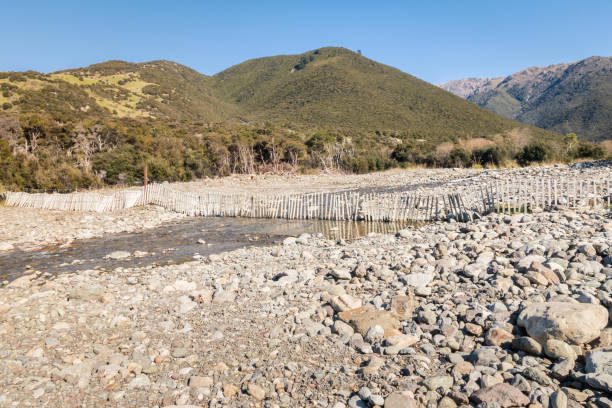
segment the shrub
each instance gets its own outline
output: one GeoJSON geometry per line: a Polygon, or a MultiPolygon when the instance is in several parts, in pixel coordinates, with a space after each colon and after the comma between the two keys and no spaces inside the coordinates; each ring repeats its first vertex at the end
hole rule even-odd
{"type": "Polygon", "coordinates": [[[515,158],[520,166],[526,166],[532,163],[538,163],[542,162],[546,160],[550,157],[550,153],[549,149],[545,145],[538,143],[532,143],[527,145],[517,154],[515,158]]]}
{"type": "Polygon", "coordinates": [[[309,149],[317,151],[324,151],[327,146],[336,142],[338,138],[326,132],[321,131],[316,133],[310,138],[306,141],[306,145],[309,149]]]}
{"type": "Polygon", "coordinates": [[[570,159],[579,159],[583,158],[600,159],[604,157],[605,153],[602,146],[592,143],[584,141],[580,141],[576,147],[570,151],[569,156],[570,159]]]}
{"type": "Polygon", "coordinates": [[[406,164],[410,163],[415,164],[424,164],[429,165],[433,164],[434,160],[431,154],[430,155],[431,148],[428,146],[419,145],[412,142],[404,142],[404,143],[397,145],[392,152],[390,156],[391,159],[396,161],[401,164],[406,164]]]}
{"type": "Polygon", "coordinates": [[[471,158],[469,153],[465,149],[459,148],[454,148],[449,154],[446,160],[445,167],[465,167],[471,165],[471,158]]]}
{"type": "Polygon", "coordinates": [[[484,149],[477,149],[472,152],[472,163],[482,166],[486,166],[493,165],[498,166],[503,163],[506,159],[506,153],[500,147],[497,146],[484,149]]]}

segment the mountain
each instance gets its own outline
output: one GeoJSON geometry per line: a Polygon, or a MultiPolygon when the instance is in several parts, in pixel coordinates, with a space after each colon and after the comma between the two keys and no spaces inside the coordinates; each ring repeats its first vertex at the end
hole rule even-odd
{"type": "Polygon", "coordinates": [[[467,98],[475,93],[480,89],[485,88],[489,89],[494,87],[505,78],[501,77],[498,77],[496,78],[471,78],[452,80],[439,85],[439,87],[445,90],[463,98],[467,98]]]}
{"type": "Polygon", "coordinates": [[[462,97],[491,111],[522,122],[561,133],[576,133],[581,139],[595,141],[612,139],[612,57],[603,57],[595,56],[574,63],[553,65],[546,67],[534,67],[523,70],[504,78],[481,79],[475,78],[451,81],[438,85],[443,89],[462,97]]]}
{"type": "Polygon", "coordinates": [[[226,102],[236,104],[246,117],[253,119],[273,120],[311,125],[369,130],[383,130],[406,131],[426,137],[453,136],[458,137],[486,136],[522,126],[490,113],[438,89],[430,84],[394,68],[379,63],[343,48],[328,47],[297,55],[287,55],[254,59],[234,66],[213,76],[215,88],[226,102]]]}
{"type": "MultiPolygon", "coordinates": [[[[139,63],[113,61],[46,74],[31,71],[0,73],[0,186],[34,190],[87,188],[92,186],[140,183],[146,163],[150,181],[188,180],[237,172],[250,173],[258,171],[291,172],[321,168],[355,172],[364,172],[411,165],[444,166],[500,165],[513,160],[519,163],[548,160],[560,160],[568,157],[568,150],[559,134],[520,123],[489,111],[417,78],[343,48],[327,47],[295,55],[283,55],[249,60],[211,76],[203,75],[183,65],[164,60],[139,63]]],[[[593,150],[580,149],[581,158],[593,150]]]]}
{"type": "MultiPolygon", "coordinates": [[[[297,55],[285,55],[255,59],[236,65],[213,76],[203,75],[185,66],[170,61],[155,61],[137,64],[120,61],[111,61],[82,68],[43,74],[30,71],[21,73],[0,73],[0,106],[8,113],[45,113],[64,121],[122,118],[153,118],[172,121],[220,122],[225,121],[269,121],[300,126],[311,129],[322,128],[345,129],[356,131],[385,131],[402,132],[435,139],[485,137],[525,126],[479,108],[412,76],[343,48],[327,47],[297,55]]],[[[544,135],[540,130],[531,128],[533,135],[544,135]]]]}

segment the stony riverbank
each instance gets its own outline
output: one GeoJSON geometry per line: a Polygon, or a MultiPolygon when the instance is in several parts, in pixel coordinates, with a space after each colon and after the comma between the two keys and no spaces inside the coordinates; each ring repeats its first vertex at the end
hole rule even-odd
{"type": "Polygon", "coordinates": [[[107,234],[123,232],[130,232],[157,227],[166,222],[183,218],[184,215],[167,211],[159,207],[152,206],[133,208],[113,213],[89,213],[42,210],[27,208],[13,208],[0,206],[0,253],[16,249],[27,251],[54,245],[68,245],[75,240],[97,237],[107,234]]]}
{"type": "MultiPolygon", "coordinates": [[[[382,172],[359,175],[327,174],[297,175],[236,175],[187,183],[173,183],[169,186],[174,190],[194,192],[253,193],[298,193],[351,190],[387,192],[392,191],[408,191],[426,194],[445,194],[471,191],[477,202],[481,200],[479,185],[486,183],[522,178],[537,179],[548,177],[605,180],[612,179],[612,161],[578,163],[570,165],[551,165],[505,169],[396,169],[382,172]]],[[[27,208],[9,208],[0,206],[0,253],[15,249],[30,250],[53,245],[68,245],[74,240],[95,237],[111,233],[128,232],[156,227],[164,223],[184,216],[155,206],[147,206],[107,213],[62,212],[27,208]]]]}
{"type": "Polygon", "coordinates": [[[169,184],[173,189],[190,192],[215,191],[226,193],[306,193],[326,191],[359,190],[372,190],[383,191],[404,190],[432,193],[455,190],[456,188],[511,178],[537,178],[548,177],[585,178],[600,177],[604,178],[612,176],[612,161],[575,163],[570,165],[561,164],[514,168],[487,169],[465,168],[427,168],[393,169],[385,171],[365,174],[322,173],[303,175],[298,174],[284,175],[261,174],[257,175],[243,175],[239,174],[190,182],[169,184]]]}
{"type": "Polygon", "coordinates": [[[305,235],[271,247],[251,247],[180,265],[96,271],[90,270],[44,279],[34,274],[20,278],[0,290],[0,406],[108,406],[353,407],[382,406],[389,408],[424,406],[446,408],[469,404],[493,407],[525,406],[540,407],[612,407],[612,324],[612,220],[609,212],[574,213],[566,212],[509,216],[491,215],[473,223],[437,223],[391,235],[373,235],[348,243],[305,235]]]}

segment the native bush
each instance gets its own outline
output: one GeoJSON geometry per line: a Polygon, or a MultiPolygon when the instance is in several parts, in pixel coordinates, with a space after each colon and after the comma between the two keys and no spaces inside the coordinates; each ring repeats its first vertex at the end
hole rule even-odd
{"type": "Polygon", "coordinates": [[[592,159],[602,159],[605,155],[604,149],[600,145],[585,141],[581,141],[568,153],[568,159],[572,160],[577,159],[583,159],[587,158],[592,159]]]}
{"type": "Polygon", "coordinates": [[[472,164],[477,164],[482,166],[486,166],[493,165],[498,166],[502,164],[507,158],[507,153],[503,149],[498,146],[495,146],[484,149],[477,149],[472,151],[471,158],[472,164]]]}
{"type": "Polygon", "coordinates": [[[550,151],[548,147],[543,144],[535,142],[537,143],[531,143],[527,145],[517,154],[515,158],[520,165],[525,166],[534,163],[540,163],[550,158],[550,151]]]}

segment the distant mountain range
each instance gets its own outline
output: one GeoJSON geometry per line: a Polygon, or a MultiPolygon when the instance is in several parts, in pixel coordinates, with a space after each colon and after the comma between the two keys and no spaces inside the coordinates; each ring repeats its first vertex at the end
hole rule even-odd
{"type": "Polygon", "coordinates": [[[438,86],[491,111],[515,120],[564,134],[572,132],[577,134],[580,139],[595,141],[612,139],[612,57],[603,57],[595,56],[577,62],[553,65],[546,67],[534,67],[523,70],[506,77],[490,78],[475,78],[459,79],[440,84],[438,86]]]}

